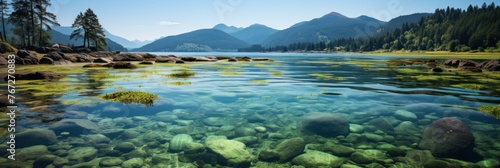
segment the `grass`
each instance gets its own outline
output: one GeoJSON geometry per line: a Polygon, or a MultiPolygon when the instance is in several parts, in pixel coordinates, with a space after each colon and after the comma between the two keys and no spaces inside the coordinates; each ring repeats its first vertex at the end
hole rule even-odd
{"type": "Polygon", "coordinates": [[[106,100],[124,103],[127,104],[138,103],[148,105],[152,105],[154,100],[159,97],[155,94],[141,91],[118,91],[113,93],[100,96],[99,97],[106,100]]]}

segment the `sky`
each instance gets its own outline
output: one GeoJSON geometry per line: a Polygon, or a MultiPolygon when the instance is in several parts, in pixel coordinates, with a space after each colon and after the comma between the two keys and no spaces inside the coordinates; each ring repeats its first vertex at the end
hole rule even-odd
{"type": "Polygon", "coordinates": [[[204,28],[211,28],[217,24],[222,23],[230,26],[245,27],[258,23],[280,30],[285,29],[296,23],[317,18],[332,12],[336,12],[352,18],[364,15],[372,17],[383,21],[387,21],[398,16],[425,12],[432,13],[438,8],[452,7],[466,9],[470,4],[481,6],[485,1],[488,5],[492,2],[500,6],[500,0],[491,1],[465,0],[354,0],[347,1],[333,0],[216,0],[109,0],[52,0],[52,6],[48,9],[55,14],[59,23],[63,26],[70,26],[78,14],[90,8],[96,13],[101,24],[107,30],[111,33],[125,38],[129,40],[152,40],[167,36],[176,35],[204,28]]]}

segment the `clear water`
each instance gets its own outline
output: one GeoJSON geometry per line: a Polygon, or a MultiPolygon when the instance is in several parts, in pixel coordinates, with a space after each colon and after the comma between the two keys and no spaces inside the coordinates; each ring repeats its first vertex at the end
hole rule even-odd
{"type": "MultiPolygon", "coordinates": [[[[486,159],[500,160],[500,120],[476,110],[483,105],[497,105],[500,101],[500,96],[497,92],[489,90],[471,90],[452,87],[452,83],[437,81],[410,81],[405,78],[400,78],[401,73],[387,68],[386,61],[390,59],[403,59],[395,57],[302,53],[152,53],[159,55],[173,54],[179,56],[242,56],[271,58],[276,62],[200,63],[184,66],[197,74],[190,78],[171,78],[167,75],[181,65],[158,64],[131,70],[117,70],[109,69],[104,72],[115,76],[97,81],[91,80],[88,75],[102,71],[89,70],[82,74],[69,74],[67,79],[58,82],[75,86],[83,85],[84,89],[70,91],[47,99],[48,105],[36,110],[27,103],[20,106],[21,115],[19,119],[17,129],[48,127],[63,118],[88,119],[98,125],[102,131],[113,129],[135,130],[142,135],[128,139],[112,138],[110,142],[98,145],[98,157],[104,157],[108,154],[102,149],[113,148],[117,143],[129,141],[137,146],[144,146],[146,154],[141,157],[147,160],[158,154],[177,154],[169,151],[164,147],[147,147],[151,141],[143,137],[155,135],[153,140],[163,145],[174,135],[184,133],[193,136],[196,142],[204,143],[205,138],[211,135],[225,135],[230,139],[238,137],[231,133],[241,127],[253,128],[259,126],[267,127],[267,132],[255,135],[260,140],[256,143],[247,144],[247,148],[257,157],[259,151],[270,143],[277,143],[284,139],[308,135],[303,135],[300,131],[300,117],[312,112],[326,112],[338,114],[347,117],[350,123],[365,126],[365,132],[393,136],[393,141],[365,142],[349,146],[358,149],[375,148],[382,144],[391,144],[395,146],[418,149],[415,145],[421,139],[420,134],[427,125],[442,117],[457,117],[467,124],[476,137],[476,151],[486,159]],[[389,134],[370,129],[368,121],[380,117],[388,119],[395,128],[404,120],[395,119],[393,115],[396,110],[406,110],[416,114],[418,120],[412,122],[417,129],[413,131],[401,131],[389,134]],[[151,107],[141,104],[125,104],[98,99],[97,95],[114,92],[118,90],[141,90],[159,95],[151,107]],[[221,125],[234,127],[222,132],[220,126],[207,125],[204,121],[208,116],[222,119],[221,125]],[[170,121],[160,119],[159,114],[174,115],[178,119],[170,121]],[[264,121],[250,122],[246,119],[257,116],[263,117],[264,121]],[[169,82],[190,82],[180,86],[174,85],[169,82]],[[160,121],[168,125],[164,129],[157,126],[160,121]],[[69,101],[89,103],[78,103],[62,104],[69,101]]],[[[342,138],[326,138],[316,137],[316,140],[307,140],[311,144],[320,144],[332,140],[343,142],[342,138]]],[[[71,143],[66,151],[84,146],[97,146],[90,143],[71,143]]],[[[59,145],[74,141],[76,137],[59,136],[59,145]]],[[[195,161],[180,159],[178,164],[189,164],[195,161]]],[[[415,69],[426,69],[422,66],[414,66],[415,69]]],[[[155,167],[154,162],[143,164],[155,167]]],[[[77,164],[71,161],[68,165],[77,164]]],[[[56,151],[49,151],[56,155],[56,151]]]]}

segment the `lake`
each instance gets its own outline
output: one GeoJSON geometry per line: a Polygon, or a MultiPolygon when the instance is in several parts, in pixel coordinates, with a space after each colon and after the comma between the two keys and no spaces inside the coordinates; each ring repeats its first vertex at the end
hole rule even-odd
{"type": "MultiPolygon", "coordinates": [[[[369,56],[350,54],[298,53],[151,53],[158,55],[195,56],[247,56],[253,58],[271,58],[274,62],[229,62],[225,61],[204,63],[138,65],[138,69],[81,68],[80,64],[68,67],[56,66],[18,67],[18,71],[51,70],[64,73],[66,77],[56,82],[38,81],[17,81],[18,119],[16,123],[17,158],[15,164],[60,167],[64,166],[139,167],[212,167],[219,165],[226,167],[288,167],[292,165],[337,167],[342,166],[422,167],[426,165],[477,165],[494,167],[500,165],[500,120],[477,109],[486,105],[495,106],[500,103],[500,74],[492,72],[468,73],[449,68],[440,73],[432,72],[425,64],[429,59],[420,62],[408,57],[369,56]],[[101,99],[103,95],[129,90],[142,91],[158,95],[154,102],[145,104],[113,102],[101,99]],[[453,116],[450,128],[442,125],[436,126],[430,136],[431,148],[421,143],[426,127],[441,119],[453,116]],[[410,61],[413,65],[388,66],[388,60],[410,61]],[[170,75],[179,71],[195,73],[187,78],[170,75]],[[472,136],[472,149],[461,149],[466,142],[472,136]],[[303,154],[301,149],[294,157],[286,155],[304,147],[307,153],[303,154]],[[435,144],[458,149],[442,149],[435,144]],[[35,136],[40,140],[21,140],[35,136]],[[346,127],[345,132],[335,130],[346,127]],[[45,156],[42,161],[36,156],[45,156]]],[[[8,137],[2,135],[2,165],[13,166],[6,153],[8,137]]],[[[9,116],[3,116],[2,123],[7,128],[9,116]]]]}

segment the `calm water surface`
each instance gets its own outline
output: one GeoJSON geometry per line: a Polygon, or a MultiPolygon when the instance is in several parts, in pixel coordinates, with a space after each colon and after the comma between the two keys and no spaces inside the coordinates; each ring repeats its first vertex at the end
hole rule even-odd
{"type": "MultiPolygon", "coordinates": [[[[70,160],[65,166],[89,161],[71,159],[71,155],[78,149],[89,146],[98,149],[95,158],[110,157],[119,157],[123,160],[134,158],[124,153],[116,153],[110,152],[118,143],[131,142],[146,153],[133,156],[143,158],[145,166],[173,165],[173,161],[158,163],[153,160],[161,154],[183,158],[182,154],[168,150],[165,144],[178,134],[188,134],[193,137],[195,142],[203,144],[208,136],[221,135],[231,139],[240,137],[237,130],[244,128],[266,127],[266,132],[248,133],[259,140],[245,144],[256,158],[260,150],[267,148],[285,139],[296,137],[315,137],[306,139],[307,144],[321,144],[332,141],[357,149],[381,149],[380,145],[392,145],[407,150],[416,149],[424,128],[435,120],[445,117],[456,117],[465,122],[473,133],[476,139],[475,151],[486,159],[500,160],[500,120],[476,110],[483,105],[498,105],[500,101],[500,94],[494,89],[470,90],[452,86],[457,83],[440,80],[416,80],[416,76],[434,75],[423,66],[403,67],[412,70],[411,74],[387,66],[386,61],[390,59],[404,59],[395,57],[303,53],[152,53],[157,55],[198,56],[248,56],[252,58],[266,57],[272,59],[276,62],[201,63],[181,65],[158,64],[145,66],[132,70],[88,70],[83,73],[70,74],[58,83],[70,86],[83,86],[83,88],[68,91],[61,94],[46,97],[47,106],[36,107],[32,101],[25,101],[20,107],[21,114],[16,127],[20,132],[30,128],[48,128],[59,120],[66,118],[89,120],[99,127],[98,130],[68,135],[58,135],[58,142],[54,145],[48,145],[50,154],[70,160]],[[346,140],[342,137],[326,138],[301,134],[300,118],[311,112],[328,112],[346,117],[351,125],[361,125],[365,130],[350,133],[362,135],[369,133],[384,136],[383,140],[364,141],[346,140]],[[118,90],[140,90],[160,95],[151,106],[140,104],[125,104],[98,99],[98,95],[114,92],[118,90]],[[378,118],[385,118],[389,122],[396,132],[386,132],[376,129],[369,121],[378,118]],[[172,78],[167,76],[178,69],[188,69],[195,72],[195,76],[188,78],[172,78]],[[417,120],[406,121],[393,115],[398,110],[409,111],[417,116],[417,120]],[[94,138],[88,138],[99,134],[105,135],[108,139],[100,142],[94,138]],[[90,78],[101,74],[99,78],[90,78]],[[113,130],[119,135],[112,135],[113,130]]],[[[194,165],[197,160],[177,159],[175,164],[183,166],[194,165]]],[[[397,164],[398,160],[394,160],[385,165],[397,164]]],[[[448,76],[461,76],[453,73],[444,73],[448,76]]],[[[21,99],[28,99],[20,93],[21,99]]]]}

